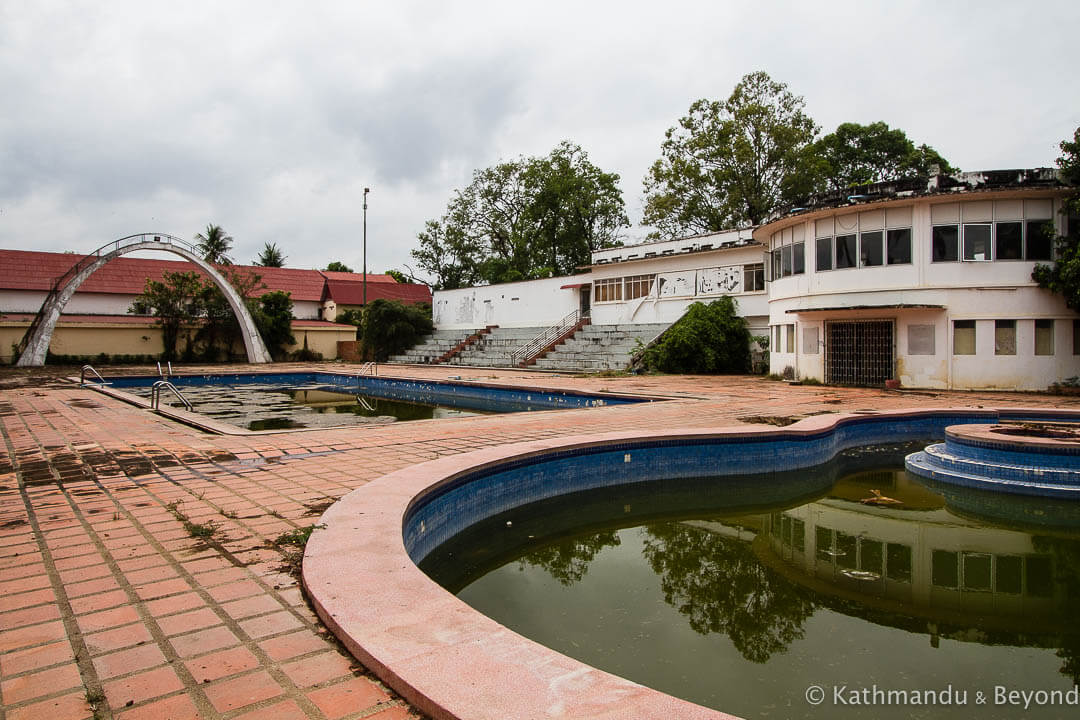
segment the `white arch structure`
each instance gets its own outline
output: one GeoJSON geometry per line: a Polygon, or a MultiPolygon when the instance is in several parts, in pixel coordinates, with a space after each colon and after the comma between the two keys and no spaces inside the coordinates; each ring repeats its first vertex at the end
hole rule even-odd
{"type": "Polygon", "coordinates": [[[270,355],[243,300],[232,286],[213,265],[201,258],[192,245],[175,237],[159,233],[145,233],[125,237],[101,247],[78,262],[63,276],[56,281],[24,339],[24,348],[16,364],[25,367],[43,365],[55,326],[64,307],[85,280],[97,270],[116,257],[139,250],[160,250],[178,255],[198,266],[222,292],[239,322],[249,363],[266,363],[271,361],[270,355]]]}

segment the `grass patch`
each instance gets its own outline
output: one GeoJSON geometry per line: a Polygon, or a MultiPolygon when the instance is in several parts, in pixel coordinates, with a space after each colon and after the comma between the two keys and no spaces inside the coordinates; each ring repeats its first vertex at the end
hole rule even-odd
{"type": "Polygon", "coordinates": [[[301,571],[304,552],[308,541],[315,530],[326,526],[313,524],[280,534],[271,544],[282,552],[283,563],[280,570],[294,577],[298,577],[301,571]]]}
{"type": "Polygon", "coordinates": [[[180,510],[180,501],[175,501],[166,505],[165,509],[171,513],[175,518],[181,522],[185,530],[191,537],[204,539],[213,536],[218,528],[213,522],[209,521],[205,523],[195,523],[191,521],[189,517],[180,510]]]}

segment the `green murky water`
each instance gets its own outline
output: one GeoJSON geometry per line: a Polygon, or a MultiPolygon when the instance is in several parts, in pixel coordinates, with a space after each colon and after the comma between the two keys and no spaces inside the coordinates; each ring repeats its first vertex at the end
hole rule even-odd
{"type": "Polygon", "coordinates": [[[789,718],[874,717],[1075,717],[1080,710],[1074,688],[1080,669],[1080,508],[1061,504],[1046,513],[1046,502],[950,492],[948,499],[898,468],[895,456],[886,467],[841,461],[808,473],[762,476],[758,482],[771,484],[772,506],[757,506],[743,489],[734,496],[710,489],[731,479],[695,480],[659,495],[630,485],[625,493],[593,492],[520,508],[472,529],[439,548],[420,566],[470,605],[521,634],[592,665],[674,695],[744,717],[789,718]],[[701,511],[687,512],[684,501],[699,492],[701,511]],[[776,490],[786,482],[792,499],[776,503],[776,490]]]}

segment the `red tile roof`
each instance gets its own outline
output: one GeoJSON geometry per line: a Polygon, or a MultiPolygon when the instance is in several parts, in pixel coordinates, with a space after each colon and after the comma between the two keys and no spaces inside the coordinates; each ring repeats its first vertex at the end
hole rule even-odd
{"type": "MultiPolygon", "coordinates": [[[[432,303],[431,290],[425,285],[410,283],[398,283],[391,278],[391,282],[372,281],[370,274],[367,286],[367,302],[372,302],[377,299],[396,300],[406,304],[419,303],[432,303]]],[[[326,289],[326,296],[333,300],[339,305],[352,305],[359,306],[363,304],[364,294],[362,275],[347,279],[330,278],[329,275],[344,275],[340,273],[323,273],[327,276],[326,289]]]]}
{"type": "MultiPolygon", "coordinates": [[[[333,297],[340,304],[361,304],[363,275],[359,274],[288,268],[273,268],[254,266],[231,266],[241,273],[255,273],[261,276],[267,290],[280,290],[289,292],[293,301],[321,302],[327,296],[333,297]],[[330,282],[341,289],[328,291],[330,282]],[[339,294],[351,299],[347,301],[337,299],[339,294]],[[352,286],[358,288],[355,294],[347,289],[352,286]]],[[[195,271],[203,275],[193,263],[182,261],[121,257],[107,263],[87,279],[79,289],[79,293],[137,295],[141,293],[148,278],[160,279],[165,272],[195,271]]],[[[62,275],[83,256],[76,254],[13,250],[0,250],[0,290],[49,291],[54,280],[62,275]]],[[[368,274],[368,301],[382,297],[410,302],[431,302],[431,292],[423,285],[398,284],[390,275],[368,274]]]]}

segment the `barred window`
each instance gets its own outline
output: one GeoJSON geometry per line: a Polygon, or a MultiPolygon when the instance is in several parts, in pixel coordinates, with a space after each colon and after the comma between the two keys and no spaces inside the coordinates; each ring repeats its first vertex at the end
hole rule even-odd
{"type": "Polygon", "coordinates": [[[609,279],[601,279],[594,281],[594,302],[605,302],[618,301],[622,299],[622,278],[611,278],[609,279]]]}
{"type": "Polygon", "coordinates": [[[649,296],[655,279],[655,274],[629,276],[625,278],[625,299],[628,300],[649,296]]]}

